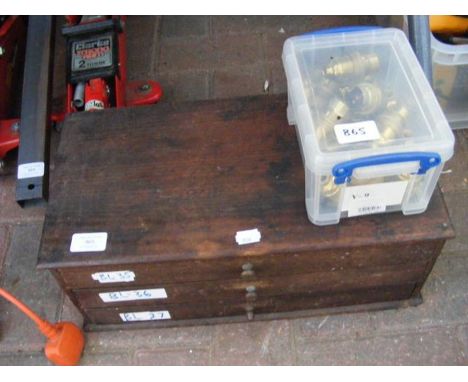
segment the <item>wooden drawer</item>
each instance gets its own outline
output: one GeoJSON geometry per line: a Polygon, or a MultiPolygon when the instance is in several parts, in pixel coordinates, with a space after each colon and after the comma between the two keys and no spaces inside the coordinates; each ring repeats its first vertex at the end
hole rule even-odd
{"type": "Polygon", "coordinates": [[[282,312],[345,306],[353,304],[364,304],[376,302],[405,300],[411,297],[416,284],[404,284],[398,285],[386,286],[328,294],[321,293],[316,295],[305,296],[301,295],[293,295],[265,298],[252,303],[238,302],[208,303],[191,305],[185,304],[156,304],[145,306],[135,306],[107,308],[93,308],[84,310],[87,324],[123,324],[131,326],[134,322],[124,322],[120,316],[121,313],[152,312],[167,311],[170,315],[170,320],[150,321],[146,322],[160,323],[164,326],[170,325],[170,321],[198,319],[231,316],[244,316],[248,319],[255,319],[255,314],[276,313],[282,312]]]}
{"type": "Polygon", "coordinates": [[[108,265],[89,267],[61,268],[57,270],[58,276],[64,286],[70,289],[92,288],[113,286],[119,287],[151,285],[158,285],[199,281],[241,279],[245,269],[251,263],[253,274],[252,279],[261,279],[275,276],[319,272],[345,271],[363,269],[372,269],[389,266],[398,266],[406,268],[406,264],[423,263],[431,260],[437,247],[433,241],[399,244],[372,246],[347,249],[337,249],[303,253],[273,254],[266,256],[250,256],[231,258],[222,258],[215,260],[198,260],[141,264],[108,265]],[[92,274],[99,272],[126,271],[126,269],[135,273],[135,281],[130,283],[122,282],[109,284],[96,281],[92,278],[92,274]]]}
{"type": "Polygon", "coordinates": [[[117,292],[134,291],[136,287],[120,287],[73,290],[74,295],[83,309],[117,306],[129,306],[133,305],[148,306],[158,303],[171,304],[190,303],[221,303],[225,301],[254,301],[271,296],[298,294],[311,295],[317,293],[341,292],[355,288],[374,288],[384,285],[416,283],[422,279],[426,267],[426,263],[416,263],[403,267],[393,265],[377,269],[354,269],[343,271],[339,270],[270,278],[246,280],[237,279],[222,281],[196,282],[180,284],[150,284],[140,289],[140,295],[144,294],[143,290],[163,288],[167,298],[158,298],[122,301],[123,294],[117,292]],[[111,301],[104,302],[98,293],[106,293],[111,301]]]}

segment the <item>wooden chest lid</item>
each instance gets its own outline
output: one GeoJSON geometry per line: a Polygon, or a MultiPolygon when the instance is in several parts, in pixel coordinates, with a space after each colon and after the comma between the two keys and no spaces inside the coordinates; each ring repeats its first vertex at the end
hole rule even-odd
{"type": "Polygon", "coordinates": [[[454,235],[440,191],[435,191],[427,213],[404,217],[401,212],[344,219],[336,226],[316,227],[307,220],[304,195],[304,170],[294,127],[288,126],[286,115],[287,99],[283,96],[258,96],[232,100],[206,101],[178,104],[159,104],[148,107],[106,110],[102,112],[73,114],[64,123],[61,140],[51,177],[51,188],[39,259],[39,267],[46,268],[87,265],[211,259],[222,257],[298,252],[335,248],[339,250],[359,246],[448,238],[454,235]],[[87,253],[70,253],[71,235],[85,232],[108,232],[106,251],[87,253]],[[262,236],[261,243],[239,246],[235,240],[236,231],[258,228],[262,236]]]}

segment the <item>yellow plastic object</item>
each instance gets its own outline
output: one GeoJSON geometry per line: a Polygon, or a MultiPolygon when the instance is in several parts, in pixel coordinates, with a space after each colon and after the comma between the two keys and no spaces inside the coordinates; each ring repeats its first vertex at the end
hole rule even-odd
{"type": "Polygon", "coordinates": [[[461,17],[457,16],[445,15],[430,15],[430,25],[431,31],[435,33],[458,34],[463,34],[468,32],[468,18],[461,17]]]}

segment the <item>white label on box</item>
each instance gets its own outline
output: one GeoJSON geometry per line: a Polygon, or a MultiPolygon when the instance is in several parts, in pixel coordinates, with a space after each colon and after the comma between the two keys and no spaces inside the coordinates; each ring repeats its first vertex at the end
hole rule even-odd
{"type": "Polygon", "coordinates": [[[18,166],[17,179],[24,179],[38,177],[42,177],[44,174],[44,162],[32,162],[34,163],[30,163],[22,164],[18,166]]]}
{"type": "Polygon", "coordinates": [[[380,134],[376,124],[374,120],[370,120],[354,123],[338,124],[334,126],[334,130],[339,144],[345,144],[358,142],[375,140],[380,139],[380,134]]]}
{"type": "Polygon", "coordinates": [[[123,271],[103,272],[98,272],[91,275],[92,279],[101,283],[127,282],[133,282],[135,278],[135,273],[128,270],[123,271]]]}
{"type": "Polygon", "coordinates": [[[397,205],[401,204],[409,181],[397,181],[393,182],[383,183],[346,187],[342,206],[342,211],[348,211],[348,217],[370,214],[384,212],[387,206],[397,205]]]}
{"type": "Polygon", "coordinates": [[[255,228],[250,230],[238,231],[235,236],[235,239],[238,245],[242,245],[260,242],[261,238],[261,234],[259,230],[255,228]]]}
{"type": "Polygon", "coordinates": [[[378,201],[370,200],[368,201],[363,201],[357,202],[350,206],[348,210],[348,217],[380,213],[385,212],[386,208],[386,205],[378,201]]]}
{"type": "Polygon", "coordinates": [[[129,301],[140,300],[159,299],[163,299],[167,298],[167,294],[164,288],[158,288],[154,289],[147,289],[124,291],[118,291],[112,292],[98,293],[103,302],[107,303],[110,302],[116,302],[129,301]]]}
{"type": "Polygon", "coordinates": [[[71,243],[70,248],[70,252],[98,252],[105,251],[107,243],[107,239],[108,235],[107,232],[98,232],[94,233],[79,233],[73,234],[71,243]]]}
{"type": "Polygon", "coordinates": [[[127,322],[142,321],[147,321],[160,320],[171,319],[169,311],[148,311],[144,312],[133,312],[121,313],[119,314],[123,322],[127,322]]]}

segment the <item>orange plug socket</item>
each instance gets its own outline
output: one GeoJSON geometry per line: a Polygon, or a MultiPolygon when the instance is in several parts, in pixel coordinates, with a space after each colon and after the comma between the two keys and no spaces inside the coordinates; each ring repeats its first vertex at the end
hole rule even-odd
{"type": "Polygon", "coordinates": [[[84,337],[82,331],[74,324],[70,322],[61,322],[54,325],[55,332],[53,336],[50,337],[45,347],[45,353],[47,358],[56,365],[66,366],[77,365],[79,362],[84,345],[84,337]]]}
{"type": "Polygon", "coordinates": [[[85,344],[84,335],[80,328],[73,323],[69,322],[60,322],[53,325],[40,317],[24,304],[4,289],[0,287],[0,296],[2,296],[13,304],[35,322],[40,330],[48,339],[45,348],[45,353],[48,359],[54,364],[62,366],[73,366],[78,364],[85,344]]]}

